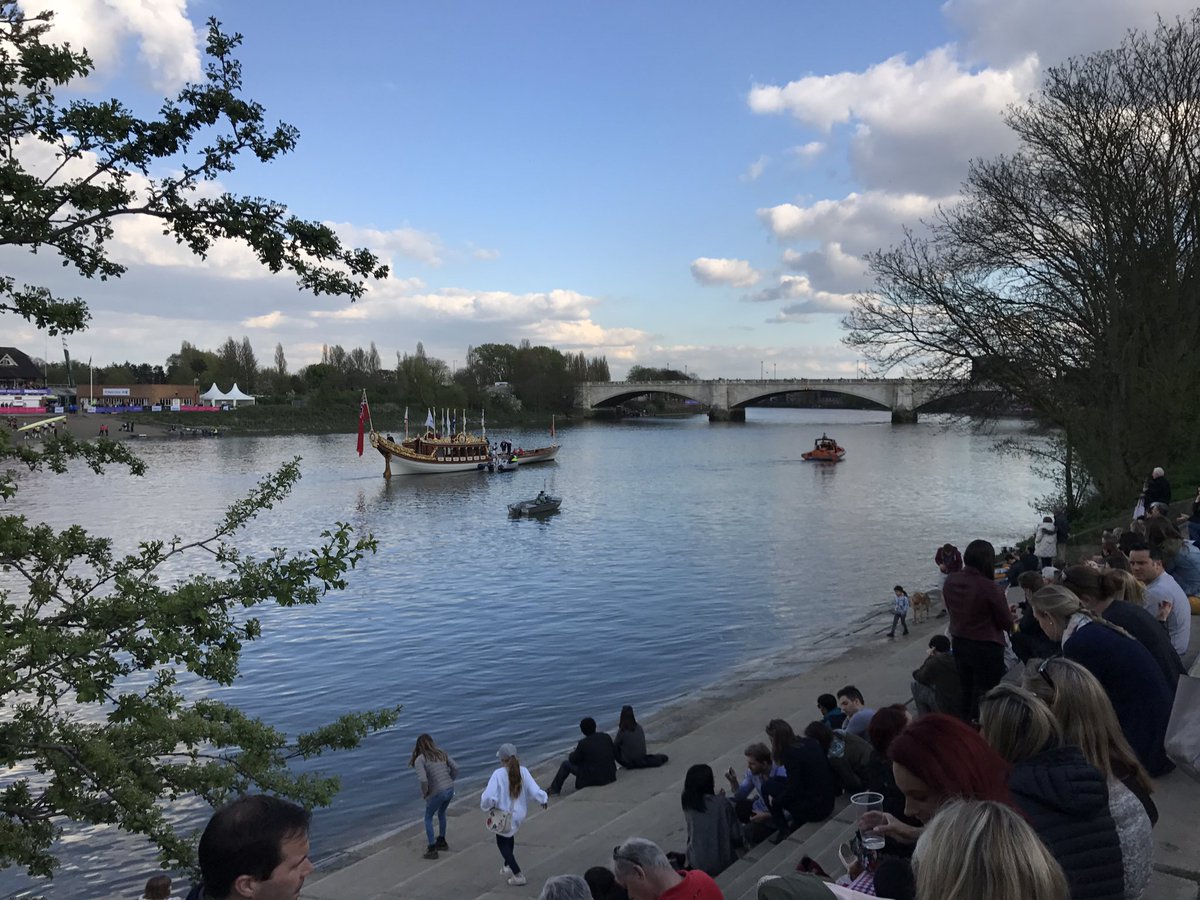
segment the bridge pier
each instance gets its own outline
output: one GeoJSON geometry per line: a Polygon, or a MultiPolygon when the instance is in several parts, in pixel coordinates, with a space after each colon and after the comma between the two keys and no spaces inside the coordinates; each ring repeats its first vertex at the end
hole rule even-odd
{"type": "Polygon", "coordinates": [[[708,416],[710,422],[746,422],[746,412],[745,408],[724,408],[712,407],[709,411],[708,416]]]}
{"type": "Polygon", "coordinates": [[[891,424],[916,424],[918,420],[918,415],[915,409],[908,409],[896,407],[891,412],[891,424]]]}

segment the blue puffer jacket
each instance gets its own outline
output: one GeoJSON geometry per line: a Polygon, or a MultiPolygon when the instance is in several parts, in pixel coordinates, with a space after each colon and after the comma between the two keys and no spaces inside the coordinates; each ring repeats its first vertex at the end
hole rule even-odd
{"type": "Polygon", "coordinates": [[[1072,746],[1047,750],[1014,766],[1009,783],[1013,798],[1039,836],[1066,873],[1072,900],[1124,900],[1124,869],[1117,830],[1109,810],[1107,785],[1104,776],[1086,761],[1078,748],[1072,746]]]}

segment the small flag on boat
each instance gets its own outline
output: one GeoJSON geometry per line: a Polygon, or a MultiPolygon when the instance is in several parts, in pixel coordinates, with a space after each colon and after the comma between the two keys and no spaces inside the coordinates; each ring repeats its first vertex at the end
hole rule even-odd
{"type": "Polygon", "coordinates": [[[556,437],[556,433],[554,417],[552,413],[552,420],[549,433],[552,438],[556,437]]]}
{"type": "Polygon", "coordinates": [[[364,437],[365,425],[369,414],[365,391],[361,402],[358,426],[357,451],[359,456],[363,455],[364,449],[364,437]]]}
{"type": "Polygon", "coordinates": [[[427,418],[425,423],[425,427],[431,430],[435,428],[435,423],[433,414],[431,409],[427,409],[427,418]]]}

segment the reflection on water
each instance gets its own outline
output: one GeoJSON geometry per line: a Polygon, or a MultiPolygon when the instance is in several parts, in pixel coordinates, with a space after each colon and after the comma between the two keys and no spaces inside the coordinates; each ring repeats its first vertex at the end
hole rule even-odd
{"type": "MultiPolygon", "coordinates": [[[[1027,502],[1046,489],[1022,463],[990,452],[991,440],[928,420],[917,426],[892,427],[885,412],[751,410],[744,425],[711,425],[704,419],[646,420],[560,429],[560,459],[507,474],[381,477],[383,461],[369,451],[359,459],[351,435],[139,444],[151,470],[142,480],[121,474],[25,477],[19,497],[21,511],[61,527],[74,522],[112,536],[121,550],[148,536],[195,536],[273,466],[300,454],[304,477],[289,500],[257,521],[241,545],[260,554],[275,546],[310,548],[327,525],[340,520],[377,535],[380,551],[351,574],[349,588],[314,608],[261,608],[264,637],[245,649],[241,676],[233,687],[202,686],[206,694],[232,702],[292,733],[328,722],[343,711],[401,703],[405,710],[395,730],[369,738],[361,750],[318,761],[317,767],[341,774],[343,788],[332,808],[317,812],[312,844],[318,858],[418,816],[420,795],[406,761],[417,733],[429,730],[463,765],[462,788],[482,784],[500,742],[514,741],[527,762],[554,754],[575,740],[578,718],[589,713],[611,728],[622,703],[645,712],[769,657],[798,666],[810,640],[889,597],[894,582],[916,590],[935,581],[934,548],[950,539],[961,547],[976,536],[1007,544],[1030,531],[1035,517],[1027,502]],[[561,514],[542,520],[509,519],[506,505],[544,489],[564,499],[561,514]],[[849,450],[838,465],[803,463],[800,456],[824,430],[849,450]]],[[[68,864],[49,895],[68,897],[114,885],[133,895],[154,863],[111,835],[90,830],[67,849],[68,864]]],[[[14,891],[21,883],[12,873],[0,877],[0,891],[14,891]]],[[[516,434],[511,438],[533,444],[540,435],[516,434]]]]}

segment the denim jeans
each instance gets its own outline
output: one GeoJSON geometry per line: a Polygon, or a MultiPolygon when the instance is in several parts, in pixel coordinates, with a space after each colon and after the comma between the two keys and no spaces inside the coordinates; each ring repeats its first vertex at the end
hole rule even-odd
{"type": "Polygon", "coordinates": [[[435,842],[432,822],[435,814],[437,815],[439,824],[439,836],[444,838],[446,833],[446,810],[454,795],[454,789],[451,787],[427,797],[424,822],[428,845],[432,846],[435,842]]]}

